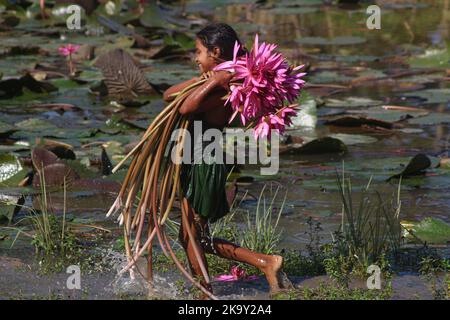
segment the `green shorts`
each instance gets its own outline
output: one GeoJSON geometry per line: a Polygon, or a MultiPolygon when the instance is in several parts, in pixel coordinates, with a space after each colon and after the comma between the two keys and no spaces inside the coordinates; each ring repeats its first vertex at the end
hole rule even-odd
{"type": "Polygon", "coordinates": [[[223,164],[209,164],[203,163],[201,164],[183,164],[181,170],[181,185],[183,194],[197,213],[202,217],[213,223],[225,215],[229,212],[229,207],[226,195],[226,189],[225,189],[227,174],[227,167],[223,164]]]}
{"type": "MultiPolygon", "coordinates": [[[[226,183],[228,171],[226,164],[213,161],[206,162],[202,159],[201,163],[193,163],[193,155],[191,155],[192,163],[183,163],[181,166],[180,180],[183,195],[198,214],[203,218],[211,222],[215,222],[229,212],[229,207],[226,192],[226,183]]],[[[201,144],[204,147],[211,142],[198,142],[197,146],[201,144]]],[[[196,140],[192,138],[193,145],[196,140]]]]}

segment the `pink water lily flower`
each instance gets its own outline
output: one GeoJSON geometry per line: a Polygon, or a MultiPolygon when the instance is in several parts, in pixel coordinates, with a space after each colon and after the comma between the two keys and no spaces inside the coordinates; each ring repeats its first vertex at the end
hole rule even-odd
{"type": "Polygon", "coordinates": [[[70,75],[73,76],[75,75],[75,69],[74,64],[72,58],[72,54],[76,52],[80,47],[80,45],[76,45],[68,44],[67,46],[63,46],[59,48],[58,49],[59,52],[64,56],[68,57],[68,61],[69,71],[70,75]]]}
{"type": "Polygon", "coordinates": [[[247,276],[245,270],[241,268],[238,266],[233,266],[230,271],[232,273],[228,275],[221,275],[215,278],[215,280],[225,282],[241,280],[245,280],[248,281],[258,279],[258,277],[256,276],[247,276]]]}
{"type": "Polygon", "coordinates": [[[274,113],[270,113],[265,116],[261,117],[258,122],[254,128],[254,133],[255,140],[266,137],[270,138],[271,134],[271,130],[275,130],[279,134],[283,134],[285,130],[285,127],[292,124],[291,117],[296,115],[296,111],[297,103],[289,106],[284,107],[278,110],[274,113]]]}
{"type": "Polygon", "coordinates": [[[217,71],[226,71],[234,73],[232,80],[234,84],[230,87],[231,93],[225,103],[229,103],[234,111],[230,123],[238,113],[244,126],[248,122],[256,123],[254,138],[269,136],[272,128],[283,134],[286,126],[292,123],[290,118],[296,114],[295,108],[289,108],[285,107],[286,102],[292,104],[298,97],[305,81],[301,79],[305,74],[298,71],[304,66],[291,67],[281,53],[273,51],[278,47],[273,44],[259,43],[258,35],[256,35],[253,47],[250,53],[237,57],[240,46],[236,41],[233,54],[233,59],[220,64],[213,69],[217,71]]]}
{"type": "Polygon", "coordinates": [[[69,56],[76,52],[80,47],[80,45],[76,45],[68,44],[67,46],[63,46],[59,48],[58,49],[58,50],[61,54],[65,56],[69,56]]]}

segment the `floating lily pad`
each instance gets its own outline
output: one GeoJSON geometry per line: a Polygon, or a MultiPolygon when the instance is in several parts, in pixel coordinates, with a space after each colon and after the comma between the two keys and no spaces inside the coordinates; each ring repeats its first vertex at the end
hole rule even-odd
{"type": "Polygon", "coordinates": [[[268,9],[268,13],[275,15],[290,15],[309,14],[314,13],[319,11],[319,8],[313,7],[277,7],[268,9]]]}
{"type": "Polygon", "coordinates": [[[311,77],[311,83],[331,83],[333,84],[348,81],[350,81],[352,78],[341,74],[335,71],[324,71],[313,74],[311,77]]]}
{"type": "Polygon", "coordinates": [[[439,113],[433,112],[426,116],[412,119],[408,120],[408,123],[412,124],[425,125],[432,125],[444,123],[450,123],[450,114],[444,113],[439,113]]]}
{"type": "Polygon", "coordinates": [[[337,134],[333,134],[329,136],[340,140],[346,145],[365,144],[369,144],[374,143],[378,141],[376,138],[364,135],[354,134],[344,134],[341,133],[337,134]]]}
{"type": "Polygon", "coordinates": [[[425,170],[431,167],[431,161],[429,157],[428,157],[424,154],[418,154],[414,156],[401,173],[391,176],[388,180],[388,181],[395,178],[413,176],[411,175],[416,175],[424,173],[424,169],[425,170]]]}
{"type": "Polygon", "coordinates": [[[361,37],[353,36],[341,36],[330,39],[319,37],[304,37],[296,40],[297,43],[305,45],[353,45],[362,44],[366,42],[366,39],[361,37]]]}
{"type": "Polygon", "coordinates": [[[377,106],[383,104],[383,102],[379,100],[374,100],[369,98],[359,97],[349,97],[342,100],[334,99],[328,99],[324,102],[327,107],[338,108],[342,107],[343,108],[355,108],[362,107],[377,106]]]}
{"type": "Polygon", "coordinates": [[[431,244],[445,244],[450,241],[450,225],[444,221],[436,218],[429,217],[424,219],[413,227],[412,230],[415,236],[424,241],[431,244]]]}
{"type": "Polygon", "coordinates": [[[0,197],[0,221],[3,219],[7,219],[10,223],[13,219],[15,214],[20,211],[25,201],[25,199],[23,195],[11,195],[1,194],[0,197]]]}
{"type": "Polygon", "coordinates": [[[90,190],[104,192],[110,192],[115,193],[119,192],[121,187],[120,183],[113,180],[97,178],[95,179],[81,179],[74,181],[71,185],[71,189],[82,190],[90,190]]]}
{"type": "Polygon", "coordinates": [[[436,48],[431,48],[426,50],[423,54],[415,56],[409,58],[408,61],[412,67],[435,67],[450,68],[450,45],[447,45],[447,47],[442,49],[436,48]]]}
{"type": "Polygon", "coordinates": [[[48,82],[36,81],[30,74],[26,74],[20,78],[1,80],[0,83],[0,99],[9,99],[24,94],[24,88],[35,93],[46,93],[56,91],[59,89],[48,82]]]}
{"type": "Polygon", "coordinates": [[[0,154],[0,182],[3,182],[9,179],[22,170],[23,168],[18,158],[15,156],[11,154],[0,154]]]}
{"type": "Polygon", "coordinates": [[[69,185],[79,178],[78,174],[71,168],[67,165],[63,163],[54,163],[43,167],[43,170],[41,170],[34,175],[33,182],[33,187],[41,187],[41,175],[46,186],[63,186],[64,182],[69,185]]]}
{"type": "Polygon", "coordinates": [[[190,67],[185,65],[179,64],[170,64],[156,63],[152,65],[152,70],[146,73],[147,77],[151,83],[166,87],[180,82],[181,81],[187,80],[197,75],[196,71],[190,67]]]}
{"type": "Polygon", "coordinates": [[[293,127],[307,127],[314,128],[317,123],[317,104],[314,98],[306,93],[302,93],[302,95],[298,102],[300,106],[296,116],[291,119],[292,121],[293,127]]]}
{"type": "Polygon", "coordinates": [[[443,158],[439,160],[439,166],[444,169],[450,169],[450,158],[443,158]]]}
{"type": "Polygon", "coordinates": [[[175,45],[185,50],[193,50],[191,49],[195,47],[195,39],[187,34],[183,32],[177,31],[175,31],[168,35],[164,38],[164,43],[167,45],[175,45]]]}
{"type": "Polygon", "coordinates": [[[420,91],[404,93],[401,95],[408,97],[418,97],[425,100],[425,103],[429,104],[438,103],[448,103],[450,100],[450,88],[443,88],[439,89],[429,89],[420,91]]]}
{"type": "Polygon", "coordinates": [[[361,116],[342,116],[326,121],[325,124],[330,125],[348,127],[359,127],[364,126],[373,127],[377,127],[389,129],[393,128],[393,124],[389,122],[376,119],[369,118],[361,116]]]}
{"type": "Polygon", "coordinates": [[[162,9],[160,9],[156,3],[152,2],[148,3],[147,2],[145,9],[143,13],[140,17],[139,20],[142,26],[146,27],[155,28],[164,28],[168,26],[167,20],[165,19],[164,18],[164,14],[162,13],[162,9]]]}
{"type": "Polygon", "coordinates": [[[41,131],[45,130],[56,130],[57,128],[56,126],[47,121],[41,119],[35,118],[30,118],[19,122],[15,124],[16,127],[22,130],[43,132],[41,131]]]}
{"type": "Polygon", "coordinates": [[[18,129],[13,126],[8,124],[1,121],[0,122],[0,137],[6,137],[11,134],[18,129]]]}
{"type": "Polygon", "coordinates": [[[17,152],[27,150],[29,149],[29,145],[28,145],[21,143],[15,143],[12,145],[0,145],[0,153],[6,153],[17,152]]]}
{"type": "Polygon", "coordinates": [[[347,148],[345,144],[341,140],[331,137],[325,137],[321,138],[315,139],[304,144],[289,144],[280,149],[280,154],[312,154],[335,153],[343,153],[347,152],[347,148]]]}
{"type": "Polygon", "coordinates": [[[424,130],[419,128],[401,128],[403,129],[398,129],[398,131],[399,131],[410,134],[415,133],[420,133],[424,132],[424,130]]]}
{"type": "Polygon", "coordinates": [[[41,147],[37,147],[32,150],[31,155],[32,163],[35,170],[38,171],[42,169],[42,167],[44,167],[59,162],[57,155],[50,151],[41,147]]]}
{"type": "Polygon", "coordinates": [[[429,114],[429,112],[425,110],[416,112],[414,111],[392,110],[387,109],[380,106],[372,107],[362,110],[357,110],[353,111],[353,110],[348,111],[348,113],[355,114],[363,114],[370,118],[390,122],[395,122],[411,118],[415,118],[425,116],[429,114]]]}

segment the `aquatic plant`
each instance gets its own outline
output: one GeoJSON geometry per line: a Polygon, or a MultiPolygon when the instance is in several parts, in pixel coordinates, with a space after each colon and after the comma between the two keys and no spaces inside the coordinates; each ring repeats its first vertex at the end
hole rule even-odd
{"type": "Polygon", "coordinates": [[[66,263],[79,262],[80,254],[80,248],[77,242],[76,237],[72,229],[72,225],[66,221],[66,182],[64,179],[64,200],[63,215],[62,219],[58,219],[56,215],[51,211],[49,205],[48,192],[46,187],[44,169],[39,176],[40,180],[40,194],[38,200],[39,206],[39,210],[22,205],[24,208],[29,210],[31,215],[20,220],[18,224],[29,220],[32,231],[31,233],[19,228],[15,228],[18,232],[16,238],[12,244],[11,248],[20,234],[23,234],[31,238],[31,242],[34,246],[39,259],[39,263],[42,272],[59,271],[64,267],[66,263]]]}
{"type": "Polygon", "coordinates": [[[401,208],[400,194],[401,186],[401,179],[398,186],[397,193],[389,197],[382,197],[378,191],[371,195],[369,188],[370,188],[371,178],[361,193],[358,204],[353,193],[350,178],[345,178],[345,173],[343,169],[342,178],[337,174],[337,182],[342,203],[342,218],[340,232],[335,233],[335,239],[336,248],[347,256],[356,258],[359,264],[365,268],[372,263],[376,262],[386,254],[392,252],[396,252],[400,248],[402,236],[402,228],[399,217],[401,208]]]}
{"type": "Polygon", "coordinates": [[[63,182],[63,210],[62,217],[58,217],[51,209],[50,198],[45,178],[45,170],[39,170],[40,192],[37,197],[38,209],[24,205],[19,206],[28,211],[29,215],[19,220],[12,227],[2,227],[17,231],[16,235],[11,245],[11,249],[16,242],[20,235],[24,235],[31,239],[31,244],[34,246],[40,268],[40,272],[47,273],[61,270],[70,264],[75,264],[92,269],[87,271],[93,271],[93,265],[96,269],[104,267],[97,260],[100,256],[96,253],[90,255],[86,255],[77,236],[77,230],[87,227],[109,232],[110,230],[91,224],[77,223],[67,220],[66,216],[67,208],[67,181],[65,176],[63,182]]]}
{"type": "Polygon", "coordinates": [[[281,231],[278,230],[278,224],[285,204],[287,193],[286,193],[282,202],[278,210],[275,206],[275,201],[277,198],[280,186],[276,188],[268,205],[266,204],[266,200],[264,193],[266,186],[265,184],[259,195],[256,209],[254,217],[248,211],[247,216],[247,225],[243,233],[243,236],[241,241],[241,245],[253,251],[260,252],[266,254],[273,254],[274,251],[281,238],[281,231]],[[277,210],[278,212],[274,218],[273,213],[277,210]]]}
{"type": "Polygon", "coordinates": [[[450,298],[450,259],[429,256],[423,258],[420,262],[420,274],[430,285],[433,297],[436,300],[444,300],[450,298]]]}
{"type": "Polygon", "coordinates": [[[72,56],[75,52],[77,52],[80,47],[80,45],[76,45],[68,44],[67,46],[63,46],[58,48],[58,50],[62,56],[68,57],[68,61],[69,71],[70,75],[73,76],[75,75],[75,70],[73,61],[72,56]]]}
{"type": "Polygon", "coordinates": [[[234,111],[230,123],[239,112],[242,124],[246,125],[249,121],[256,124],[254,134],[255,138],[269,136],[271,128],[282,134],[286,126],[291,124],[290,118],[296,115],[296,107],[292,105],[288,106],[284,104],[292,104],[298,97],[305,81],[300,78],[306,74],[298,72],[303,66],[291,67],[281,53],[273,52],[278,47],[274,44],[260,43],[256,34],[253,47],[250,53],[237,57],[241,45],[235,43],[233,59],[220,64],[213,69],[217,71],[223,70],[235,73],[230,87],[231,93],[225,103],[230,103],[234,111]]]}

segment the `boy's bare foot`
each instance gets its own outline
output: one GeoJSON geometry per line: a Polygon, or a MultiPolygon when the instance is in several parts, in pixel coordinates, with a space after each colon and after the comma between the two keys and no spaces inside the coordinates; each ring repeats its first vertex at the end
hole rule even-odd
{"type": "Polygon", "coordinates": [[[273,255],[268,261],[266,266],[262,269],[265,275],[270,287],[270,295],[275,294],[280,291],[283,287],[282,283],[280,280],[280,272],[283,261],[282,257],[277,255],[273,255]]]}

